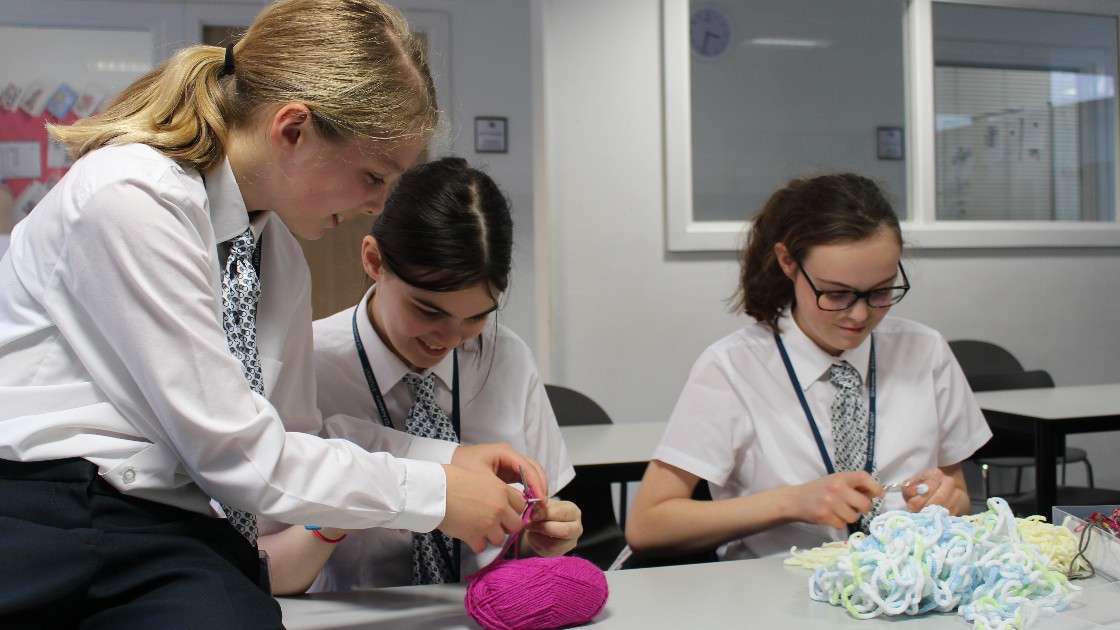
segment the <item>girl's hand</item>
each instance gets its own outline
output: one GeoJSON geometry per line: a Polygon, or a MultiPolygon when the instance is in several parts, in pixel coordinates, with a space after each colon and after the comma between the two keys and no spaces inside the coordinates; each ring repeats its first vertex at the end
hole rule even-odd
{"type": "Polygon", "coordinates": [[[881,496],[883,487],[870,475],[864,471],[834,473],[826,477],[794,487],[796,495],[795,520],[813,524],[821,524],[840,529],[846,529],[848,525],[857,521],[860,515],[870,510],[873,498],[881,496]]]}
{"type": "Polygon", "coordinates": [[[958,516],[967,512],[971,504],[971,500],[963,483],[958,483],[951,466],[949,472],[941,468],[933,468],[918,475],[914,478],[921,483],[911,485],[903,489],[903,497],[906,501],[907,509],[913,512],[918,512],[928,505],[940,505],[946,507],[952,515],[958,516]],[[922,494],[918,493],[921,485],[926,486],[926,492],[922,494]]]}
{"type": "Polygon", "coordinates": [[[522,549],[543,557],[550,557],[563,555],[574,548],[583,532],[580,509],[573,502],[557,499],[553,499],[545,503],[537,503],[532,510],[530,522],[525,526],[522,538],[522,549]]]}
{"type": "Polygon", "coordinates": [[[549,497],[547,478],[542,468],[536,461],[519,453],[507,444],[481,444],[456,447],[452,460],[452,464],[480,472],[489,472],[505,482],[509,483],[520,482],[523,470],[527,482],[537,497],[549,497]]]}
{"type": "Polygon", "coordinates": [[[522,514],[527,504],[522,492],[503,482],[488,470],[479,471],[452,464],[444,464],[447,482],[447,500],[445,517],[439,528],[443,533],[463,541],[476,553],[485,549],[487,545],[500,546],[505,542],[507,535],[518,531],[522,525],[522,514]]]}

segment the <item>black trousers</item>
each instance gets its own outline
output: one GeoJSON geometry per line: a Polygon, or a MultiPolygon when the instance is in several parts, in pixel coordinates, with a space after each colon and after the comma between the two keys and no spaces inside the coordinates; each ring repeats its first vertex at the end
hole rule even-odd
{"type": "Polygon", "coordinates": [[[166,630],[182,628],[282,628],[279,604],[258,586],[259,555],[227,521],[122,494],[98,476],[97,467],[82,458],[39,462],[15,462],[0,460],[0,628],[128,628],[166,630]]]}

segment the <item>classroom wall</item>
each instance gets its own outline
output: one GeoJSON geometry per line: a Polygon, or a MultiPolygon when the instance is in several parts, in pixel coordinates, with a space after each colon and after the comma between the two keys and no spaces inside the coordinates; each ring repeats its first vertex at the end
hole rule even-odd
{"type": "MultiPolygon", "coordinates": [[[[584,391],[600,402],[618,423],[667,418],[695,358],[707,345],[746,322],[727,312],[724,301],[736,287],[737,264],[729,253],[668,253],[665,248],[663,139],[661,108],[660,5],[646,0],[543,0],[541,12],[546,103],[545,125],[550,193],[548,213],[552,224],[552,263],[553,381],[584,391]]],[[[1028,367],[1049,370],[1060,386],[1120,381],[1120,252],[1116,248],[1024,250],[914,250],[905,255],[913,290],[893,313],[934,326],[949,338],[983,338],[1008,346],[1028,367]]],[[[1070,443],[1088,448],[1099,484],[1120,488],[1120,464],[1113,455],[1120,446],[1120,433],[1072,437],[1070,443]]],[[[1081,472],[1071,466],[1071,481],[1081,472]]]]}

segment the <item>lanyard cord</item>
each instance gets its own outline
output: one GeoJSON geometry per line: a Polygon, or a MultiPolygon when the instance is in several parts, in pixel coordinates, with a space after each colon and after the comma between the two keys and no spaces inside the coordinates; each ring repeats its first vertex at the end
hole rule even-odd
{"type": "MultiPolygon", "coordinates": [[[[394,428],[380,389],[360,337],[356,321],[358,308],[356,306],[352,320],[352,329],[358,355],[365,374],[368,386],[378,411],[379,416],[385,427],[394,428]]],[[[453,353],[452,413],[451,421],[457,437],[461,435],[460,426],[459,379],[457,348],[453,353]]]]}
{"type": "MultiPolygon", "coordinates": [[[[835,470],[822,437],[798,380],[790,359],[779,334],[775,332],[774,337],[793,387],[812,431],[828,475],[834,474],[835,470]]],[[[871,338],[869,365],[869,379],[868,442],[864,470],[871,474],[874,468],[874,452],[876,429],[876,360],[874,338],[872,333],[871,338]]],[[[858,531],[858,524],[849,525],[849,532],[858,531]]]]}
{"type": "MultiPolygon", "coordinates": [[[[368,386],[376,406],[383,425],[389,428],[394,428],[385,403],[360,336],[357,324],[358,305],[356,306],[352,318],[352,330],[357,352],[364,371],[368,386]]],[[[452,569],[453,575],[461,577],[461,545],[459,539],[454,539],[453,549],[450,553],[445,547],[442,534],[431,537],[452,569]]],[[[460,430],[459,375],[456,348],[453,353],[452,414],[451,420],[457,438],[461,435],[460,430]]]]}
{"type": "MultiPolygon", "coordinates": [[[[815,421],[797,377],[788,354],[778,333],[773,333],[790,379],[814,436],[828,474],[833,474],[835,470],[817,425],[815,421]]],[[[876,364],[873,334],[871,340],[868,384],[870,389],[868,420],[868,444],[864,470],[871,474],[874,467],[874,448],[876,429],[876,364]]]]}

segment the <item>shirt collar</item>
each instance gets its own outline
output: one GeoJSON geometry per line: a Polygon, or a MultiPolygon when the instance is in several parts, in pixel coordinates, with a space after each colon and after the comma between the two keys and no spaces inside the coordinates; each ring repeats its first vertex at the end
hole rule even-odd
{"type": "Polygon", "coordinates": [[[863,382],[867,382],[870,356],[870,335],[856,348],[842,352],[839,356],[835,357],[824,351],[801,330],[792,316],[792,308],[787,308],[779,318],[778,323],[781,336],[802,389],[807,390],[812,384],[821,380],[826,376],[830,367],[837,363],[846,362],[856,369],[863,382]]]}
{"type": "MultiPolygon", "coordinates": [[[[241,234],[250,224],[248,211],[228,159],[224,159],[219,165],[203,177],[210,208],[210,214],[216,240],[220,243],[227,241],[241,234]]],[[[263,220],[253,221],[254,237],[258,236],[264,224],[263,220]]]]}
{"type": "MultiPolygon", "coordinates": [[[[379,385],[386,392],[396,386],[407,373],[415,373],[398,357],[390,349],[376,332],[368,315],[368,303],[376,288],[375,284],[366,293],[358,304],[357,321],[359,335],[379,385]]],[[[433,372],[444,385],[451,390],[453,371],[452,353],[448,353],[442,361],[431,369],[421,372],[421,377],[433,372]]]]}

